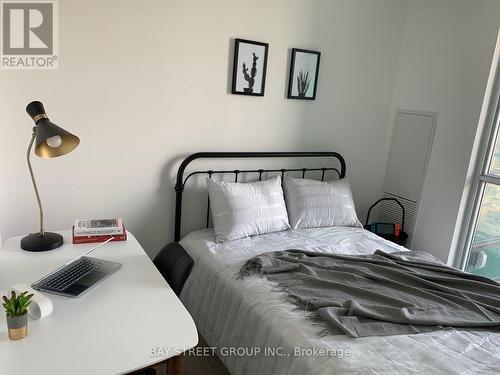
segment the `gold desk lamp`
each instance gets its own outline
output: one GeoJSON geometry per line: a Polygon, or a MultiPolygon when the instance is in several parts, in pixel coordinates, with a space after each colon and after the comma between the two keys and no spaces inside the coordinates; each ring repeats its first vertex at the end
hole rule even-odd
{"type": "Polygon", "coordinates": [[[64,155],[72,151],[78,146],[80,141],[78,137],[72,134],[49,121],[42,103],[38,101],[33,101],[27,105],[26,111],[31,117],[36,125],[33,128],[32,137],[27,152],[27,161],[30,174],[38,203],[40,214],[40,229],[38,233],[30,234],[21,239],[21,248],[25,250],[37,252],[55,249],[63,245],[63,237],[59,234],[45,231],[44,226],[43,208],[30,160],[31,152],[34,143],[35,145],[34,151],[37,156],[44,158],[53,158],[64,155]]]}

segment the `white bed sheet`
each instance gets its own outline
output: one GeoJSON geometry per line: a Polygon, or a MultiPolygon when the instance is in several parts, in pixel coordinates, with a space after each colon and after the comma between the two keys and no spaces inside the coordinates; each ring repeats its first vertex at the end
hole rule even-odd
{"type": "Polygon", "coordinates": [[[181,299],[195,320],[198,330],[210,346],[216,347],[223,362],[233,375],[278,374],[302,375],[307,374],[463,374],[500,374],[500,333],[495,333],[453,330],[445,330],[421,334],[380,337],[354,338],[335,335],[319,336],[322,327],[306,319],[305,313],[286,301],[283,294],[273,290],[273,284],[264,279],[253,276],[244,280],[236,280],[234,276],[246,260],[255,255],[273,250],[296,249],[353,254],[371,254],[378,248],[388,252],[400,251],[405,249],[364,230],[356,228],[319,228],[313,229],[292,230],[252,237],[216,245],[213,230],[208,229],[191,233],[180,242],[194,259],[195,265],[181,295],[181,299]],[[309,353],[298,353],[296,348],[310,348],[309,353]],[[274,355],[266,348],[275,348],[281,356],[274,355]],[[317,353],[321,349],[331,350],[329,353],[317,353]],[[238,353],[231,353],[230,348],[237,348],[238,353]],[[247,355],[241,357],[244,350],[247,355]]]}

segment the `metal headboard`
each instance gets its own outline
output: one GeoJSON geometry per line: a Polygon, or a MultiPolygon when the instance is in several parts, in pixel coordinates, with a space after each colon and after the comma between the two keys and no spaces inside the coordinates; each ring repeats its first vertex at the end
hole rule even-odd
{"type": "MultiPolygon", "coordinates": [[[[178,169],[175,188],[176,196],[175,217],[174,242],[180,241],[183,191],[190,177],[201,174],[205,174],[211,177],[216,174],[234,174],[234,181],[238,182],[238,176],[243,173],[253,173],[258,174],[260,181],[264,173],[281,173],[282,179],[286,172],[302,172],[302,178],[305,178],[306,172],[313,171],[321,172],[321,179],[323,182],[326,171],[334,171],[338,174],[339,178],[344,178],[346,174],[346,164],[344,158],[339,154],[335,152],[199,152],[191,155],[184,159],[178,169]],[[315,168],[294,168],[272,169],[249,169],[243,170],[238,169],[230,170],[209,170],[195,171],[184,177],[185,170],[188,165],[196,159],[249,158],[313,158],[315,157],[332,157],[338,159],[340,166],[340,171],[336,168],[329,167],[315,168]]],[[[210,202],[208,200],[207,207],[207,228],[209,223],[210,202]]]]}

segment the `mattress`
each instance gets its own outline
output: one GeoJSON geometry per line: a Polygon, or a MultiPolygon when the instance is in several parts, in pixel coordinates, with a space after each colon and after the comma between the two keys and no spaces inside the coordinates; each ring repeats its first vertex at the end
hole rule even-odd
{"type": "Polygon", "coordinates": [[[284,294],[274,289],[273,282],[254,276],[241,280],[234,278],[244,262],[253,256],[270,251],[292,249],[351,254],[370,254],[379,249],[388,252],[406,250],[361,228],[317,228],[313,229],[292,230],[256,236],[221,244],[216,244],[213,229],[192,232],[180,242],[194,260],[195,266],[181,294],[181,299],[195,320],[199,332],[216,352],[232,375],[277,374],[303,375],[308,374],[464,374],[500,374],[500,333],[449,329],[420,334],[378,337],[352,338],[342,335],[329,335],[321,334],[323,327],[307,318],[305,313],[286,301],[284,294]]]}

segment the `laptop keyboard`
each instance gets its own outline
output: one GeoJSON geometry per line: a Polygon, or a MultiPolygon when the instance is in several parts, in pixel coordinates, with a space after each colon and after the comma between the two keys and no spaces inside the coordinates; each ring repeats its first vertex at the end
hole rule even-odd
{"type": "Polygon", "coordinates": [[[82,257],[42,281],[37,285],[41,288],[44,288],[62,292],[83,277],[87,275],[99,267],[100,263],[90,259],[82,257]]]}

